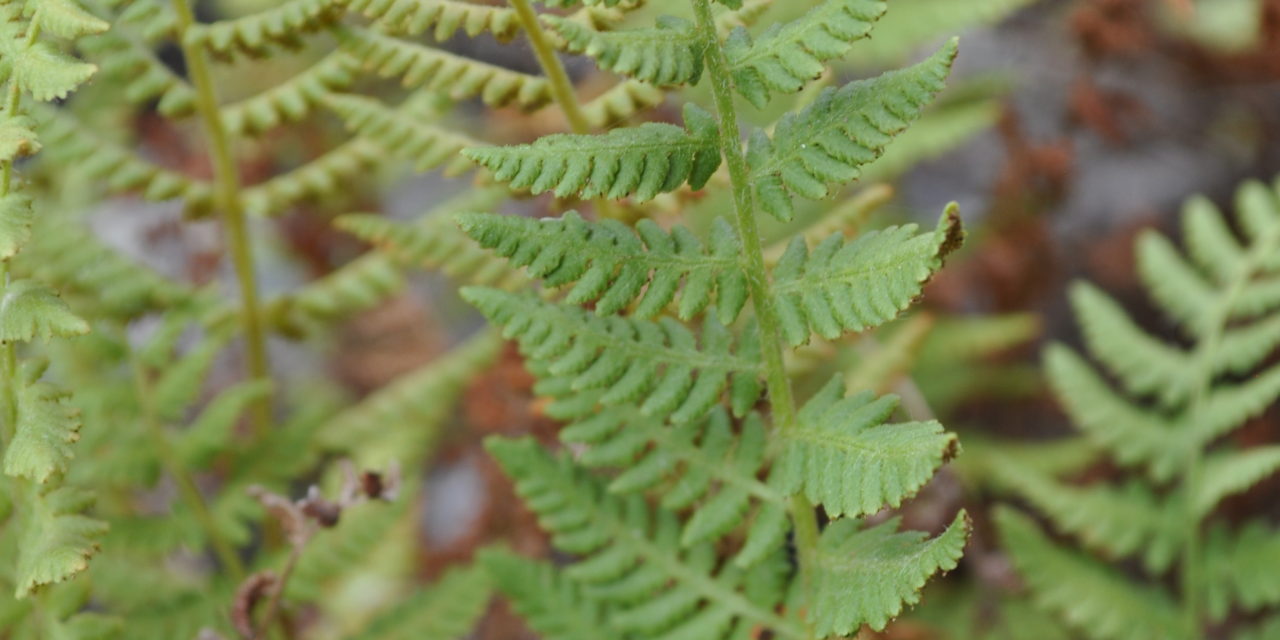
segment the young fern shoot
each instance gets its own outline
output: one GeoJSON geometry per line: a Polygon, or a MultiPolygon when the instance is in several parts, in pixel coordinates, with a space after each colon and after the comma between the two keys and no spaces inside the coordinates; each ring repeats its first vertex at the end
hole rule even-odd
{"type": "MultiPolygon", "coordinates": [[[[1084,636],[1101,640],[1201,638],[1235,613],[1257,614],[1280,605],[1280,580],[1274,570],[1278,538],[1273,526],[1256,519],[1233,527],[1214,515],[1222,500],[1246,490],[1280,470],[1280,445],[1242,446],[1216,443],[1280,398],[1280,368],[1266,363],[1280,343],[1280,297],[1276,296],[1280,243],[1280,199],[1277,188],[1248,182],[1237,193],[1239,237],[1211,202],[1197,197],[1186,204],[1183,217],[1186,257],[1156,231],[1146,232],[1136,244],[1140,278],[1159,309],[1178,326],[1190,346],[1185,348],[1149,335],[1111,298],[1087,282],[1076,285],[1071,295],[1088,351],[1121,388],[1115,390],[1100,371],[1067,346],[1053,345],[1045,355],[1049,378],[1064,407],[1087,438],[1133,474],[1125,485],[1066,486],[1011,459],[1000,466],[1014,488],[1060,532],[1079,539],[1087,553],[1068,550],[1050,541],[1030,518],[1008,507],[996,515],[1006,547],[1038,603],[1074,624],[1084,636]],[[1157,582],[1138,585],[1106,562],[1133,557],[1156,579],[1177,572],[1176,593],[1157,582]]],[[[1236,625],[1234,637],[1278,637],[1280,620],[1273,612],[1255,627],[1236,625]]]]}
{"type": "Polygon", "coordinates": [[[617,221],[591,222],[572,212],[542,221],[470,213],[457,218],[465,233],[564,296],[541,296],[480,287],[465,288],[462,295],[518,344],[551,416],[566,423],[559,436],[579,454],[550,453],[531,439],[493,439],[487,444],[560,550],[580,558],[563,570],[498,551],[485,556],[497,584],[536,630],[548,638],[749,638],[766,628],[776,637],[808,640],[856,634],[864,624],[879,630],[913,602],[930,575],[955,567],[968,534],[963,511],[938,537],[899,531],[897,518],[869,526],[863,519],[912,497],[959,448],[937,422],[891,423],[898,399],[865,393],[847,395],[839,379],[802,404],[796,400],[782,358],[789,347],[879,326],[907,308],[963,237],[956,211],[949,207],[935,230],[921,232],[913,225],[866,233],[851,242],[838,232],[813,246],[797,236],[774,268],[767,267],[758,226],[758,211],[790,221],[795,197],[825,199],[859,175],[941,90],[957,50],[954,40],[914,67],[824,90],[808,106],[786,115],[771,131],[755,130],[745,150],[735,104],[739,96],[758,104],[801,89],[869,30],[887,7],[883,0],[827,0],[796,20],[752,38],[742,29],[722,38],[709,0],[692,0],[691,16],[661,19],[655,27],[596,34],[580,24],[543,18],[575,50],[592,57],[605,69],[663,85],[711,83],[713,110],[686,103],[683,125],[647,124],[596,135],[559,133],[526,145],[470,148],[463,153],[511,186],[568,197],[648,200],[660,194],[702,187],[723,165],[733,193],[733,212],[704,238],[680,225],[668,230],[642,219],[633,229],[617,221]],[[817,506],[831,521],[820,529],[817,506]]]}

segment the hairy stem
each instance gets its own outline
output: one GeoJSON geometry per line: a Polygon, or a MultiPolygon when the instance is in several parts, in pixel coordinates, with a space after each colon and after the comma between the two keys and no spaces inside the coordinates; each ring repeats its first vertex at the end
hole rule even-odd
{"type": "MultiPolygon", "coordinates": [[[[241,314],[245,334],[247,369],[252,379],[268,380],[270,376],[262,309],[259,297],[251,244],[247,230],[246,217],[240,192],[240,179],[228,136],[220,112],[207,57],[199,45],[188,44],[182,36],[195,24],[194,13],[186,0],[171,0],[178,19],[179,38],[190,77],[197,93],[197,106],[205,131],[208,150],[215,174],[215,199],[223,218],[223,225],[238,281],[242,304],[241,314]]],[[[271,426],[271,398],[266,396],[254,403],[251,417],[256,436],[261,437],[271,426]]]]}
{"type": "MultiPolygon", "coordinates": [[[[776,427],[784,431],[796,428],[797,412],[791,385],[784,366],[783,349],[777,314],[770,291],[764,253],[756,220],[752,191],[741,143],[741,138],[727,61],[717,34],[709,0],[693,0],[698,30],[707,41],[706,52],[707,73],[712,86],[719,127],[721,149],[730,175],[737,229],[743,242],[744,268],[759,327],[761,348],[765,367],[767,389],[776,427]]],[[[791,510],[801,577],[807,592],[812,594],[811,573],[818,541],[818,525],[814,507],[804,495],[796,495],[791,500],[791,510]]]]}
{"type": "Polygon", "coordinates": [[[191,475],[172,446],[163,426],[159,421],[153,400],[155,394],[150,384],[143,364],[129,344],[126,335],[125,342],[132,369],[136,399],[139,404],[144,424],[149,433],[162,466],[174,480],[184,501],[196,517],[220,563],[234,581],[239,582],[245,577],[244,565],[235,550],[221,534],[204,498],[191,475]]]}

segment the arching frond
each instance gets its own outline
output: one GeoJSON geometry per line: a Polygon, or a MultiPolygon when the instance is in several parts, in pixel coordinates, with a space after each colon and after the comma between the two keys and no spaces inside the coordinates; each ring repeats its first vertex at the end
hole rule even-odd
{"type": "Polygon", "coordinates": [[[1039,605],[1061,614],[1066,621],[1087,637],[1096,640],[1156,640],[1179,636],[1182,628],[1180,612],[1168,594],[1161,588],[1135,585],[1115,569],[1079,554],[1061,549],[1047,540],[1030,519],[1006,507],[996,511],[996,520],[1004,545],[1039,605]]]}
{"type": "Polygon", "coordinates": [[[479,309],[492,323],[504,327],[504,335],[517,340],[526,357],[547,362],[547,371],[575,391],[603,389],[602,403],[637,402],[643,415],[669,415],[677,424],[703,416],[733,379],[744,377],[753,384],[759,373],[758,349],[745,344],[735,347],[733,334],[709,315],[699,336],[669,317],[653,322],[615,316],[601,317],[574,306],[541,301],[534,297],[474,287],[462,289],[462,297],[479,309]]]}
{"type": "Polygon", "coordinates": [[[679,553],[679,521],[667,510],[651,510],[639,496],[624,499],[608,496],[592,479],[565,462],[551,458],[531,439],[509,440],[490,439],[486,444],[516,485],[518,493],[538,512],[540,524],[552,534],[553,544],[565,552],[579,555],[582,559],[565,570],[567,575],[585,585],[586,592],[596,599],[619,605],[609,614],[609,623],[623,633],[634,632],[646,637],[721,639],[734,630],[762,624],[784,638],[800,637],[796,624],[775,614],[773,609],[783,596],[785,562],[779,554],[746,573],[730,565],[717,568],[714,550],[705,543],[679,553]]]}
{"type": "Polygon", "coordinates": [[[485,104],[498,107],[514,104],[524,109],[535,109],[549,102],[551,97],[545,78],[522,73],[448,52],[441,49],[399,39],[367,30],[344,29],[338,32],[341,49],[365,67],[383,77],[398,77],[405,87],[422,88],[443,93],[456,100],[479,96],[485,104]]]}
{"type": "Polygon", "coordinates": [[[897,398],[893,396],[874,397],[866,392],[844,398],[843,381],[837,376],[801,408],[795,428],[777,432],[782,447],[769,478],[769,484],[786,493],[803,493],[834,517],[845,515],[854,517],[876,513],[886,506],[896,507],[919,491],[932,477],[938,468],[958,452],[956,436],[946,433],[937,421],[890,424],[886,422],[897,407],[897,398]]]}
{"type": "Polygon", "coordinates": [[[574,211],[558,219],[537,219],[487,214],[462,215],[457,220],[464,231],[480,245],[508,258],[514,266],[524,266],[531,277],[543,279],[548,286],[557,287],[575,283],[565,300],[574,304],[594,302],[598,315],[613,315],[638,300],[633,316],[647,319],[658,314],[678,297],[678,316],[687,320],[700,313],[710,305],[714,296],[722,325],[734,321],[747,300],[747,281],[740,267],[741,243],[730,225],[719,218],[706,246],[691,232],[680,226],[667,233],[650,220],[639,221],[634,230],[616,221],[586,222],[574,211]]]}
{"type": "Polygon", "coordinates": [[[387,160],[387,152],[381,145],[362,137],[357,137],[290,171],[244,189],[242,195],[246,210],[254,215],[265,216],[277,215],[302,202],[316,199],[339,192],[344,184],[380,165],[387,160]]]}
{"type": "Polygon", "coordinates": [[[745,29],[736,29],[726,43],[725,51],[737,90],[758,108],[764,108],[773,92],[795,93],[824,72],[826,62],[843,56],[854,42],[867,36],[875,22],[885,13],[885,0],[826,0],[796,20],[772,26],[754,41],[745,29]]]}
{"type": "Polygon", "coordinates": [[[940,571],[945,572],[955,568],[968,538],[969,522],[967,514],[962,511],[941,535],[929,540],[923,532],[897,532],[901,520],[896,517],[866,529],[857,519],[836,520],[823,531],[817,551],[812,619],[816,632],[821,635],[853,635],[864,623],[876,630],[883,630],[889,621],[899,615],[905,605],[915,604],[920,598],[919,592],[929,578],[940,571]]]}
{"type": "Polygon", "coordinates": [[[273,46],[298,49],[303,43],[301,36],[321,29],[341,16],[343,0],[286,0],[280,4],[257,13],[237,18],[193,26],[184,33],[185,44],[202,47],[216,57],[232,58],[240,55],[258,57],[268,54],[273,46]]]}
{"type": "Polygon", "coordinates": [[[957,51],[957,43],[953,40],[927,60],[913,67],[888,73],[868,80],[855,81],[838,89],[825,89],[812,104],[798,113],[786,115],[777,125],[772,138],[759,131],[752,137],[747,158],[759,203],[768,212],[784,222],[793,216],[792,196],[797,195],[811,199],[827,198],[833,186],[854,180],[860,175],[861,167],[878,158],[896,134],[901,133],[942,88],[957,51]]]}
{"type": "Polygon", "coordinates": [[[594,128],[610,128],[624,122],[639,113],[662,104],[667,94],[662,90],[648,84],[633,80],[627,80],[619,83],[583,105],[582,109],[588,123],[594,128]]]}
{"type": "Polygon", "coordinates": [[[226,105],[220,109],[222,120],[228,132],[245,135],[258,135],[284,123],[300,121],[313,111],[317,104],[323,102],[330,93],[348,88],[356,79],[356,65],[346,54],[332,53],[293,77],[259,94],[241,101],[226,105]]]}
{"type": "Polygon", "coordinates": [[[792,346],[808,342],[812,332],[832,340],[847,331],[863,331],[893,319],[919,296],[925,284],[942,265],[946,256],[961,245],[963,233],[958,213],[953,204],[946,210],[934,232],[917,235],[915,224],[865,233],[848,242],[840,232],[833,233],[810,251],[802,236],[794,239],[774,268],[774,294],[783,336],[792,346]]]}
{"type": "Polygon", "coordinates": [[[685,110],[686,129],[663,123],[646,123],[637,127],[616,129],[604,135],[579,135],[561,134],[545,136],[531,144],[502,147],[482,147],[465,149],[463,154],[491,171],[497,179],[519,189],[528,189],[535,194],[552,190],[559,198],[574,195],[584,198],[604,197],[618,199],[633,195],[639,201],[649,200],[660,193],[673,191],[687,182],[694,189],[700,189],[720,164],[717,127],[712,116],[690,104],[685,110]]]}
{"type": "Polygon", "coordinates": [[[570,52],[590,56],[603,69],[624,75],[657,86],[697,84],[703,69],[703,40],[694,32],[693,24],[685,20],[668,16],[659,19],[656,27],[601,32],[567,19],[547,15],[542,18],[564,39],[565,48],[570,52]]]}
{"type": "Polygon", "coordinates": [[[269,304],[267,312],[272,322],[285,328],[330,321],[373,308],[401,292],[405,284],[403,274],[389,258],[380,254],[369,254],[353,260],[321,278],[269,304]]]}
{"type": "Polygon", "coordinates": [[[510,40],[520,29],[519,22],[513,10],[507,7],[485,5],[463,0],[348,0],[345,5],[349,11],[359,12],[367,17],[379,20],[380,24],[395,31],[416,36],[431,28],[435,40],[442,42],[447,40],[460,29],[469,36],[474,37],[487,32],[500,41],[510,40]]]}
{"type": "Polygon", "coordinates": [[[371,98],[343,95],[331,95],[324,103],[341,116],[349,128],[363,138],[377,143],[389,153],[394,153],[414,162],[413,170],[424,171],[443,166],[446,175],[458,175],[471,168],[471,164],[457,152],[476,143],[469,136],[429,123],[439,117],[440,105],[434,103],[434,97],[424,93],[410,98],[398,108],[392,109],[371,98]]]}

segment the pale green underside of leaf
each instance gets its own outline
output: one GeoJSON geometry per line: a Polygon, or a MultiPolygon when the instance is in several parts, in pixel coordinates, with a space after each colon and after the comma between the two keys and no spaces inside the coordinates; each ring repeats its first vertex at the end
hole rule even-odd
{"type": "Polygon", "coordinates": [[[71,337],[86,334],[89,330],[88,323],[74,314],[57,293],[40,283],[30,280],[14,280],[5,285],[0,292],[0,342],[10,343],[31,341],[38,337],[47,340],[54,337],[71,337]]]}
{"type": "Polygon", "coordinates": [[[812,104],[800,112],[786,115],[778,124],[771,138],[762,132],[753,134],[747,155],[751,179],[760,207],[784,222],[790,220],[794,213],[793,196],[820,199],[828,197],[836,186],[855,180],[861,175],[861,167],[877,159],[896,135],[904,131],[941,89],[957,52],[957,45],[954,39],[930,58],[913,67],[887,73],[875,78],[852,82],[838,89],[824,89],[812,104]]]}
{"type": "Polygon", "coordinates": [[[1044,536],[1030,519],[1007,507],[996,511],[996,521],[1005,547],[1039,605],[1061,616],[1085,637],[1095,640],[1165,640],[1182,635],[1181,612],[1167,593],[1158,587],[1133,584],[1116,569],[1075,552],[1058,548],[1044,536]]]}
{"type": "Polygon", "coordinates": [[[99,550],[98,540],[107,532],[107,524],[81,514],[92,505],[93,499],[89,493],[69,487],[63,487],[43,495],[35,495],[35,499],[29,502],[22,518],[18,560],[15,578],[17,598],[24,598],[39,586],[63,581],[87,568],[89,559],[99,550]]]}
{"type": "Polygon", "coordinates": [[[934,232],[917,235],[915,224],[864,233],[847,242],[841,233],[833,233],[809,252],[802,237],[794,239],[774,269],[774,297],[784,339],[793,346],[808,342],[811,332],[832,340],[849,331],[861,331],[875,327],[894,318],[918,298],[925,284],[942,265],[946,255],[959,246],[964,235],[957,210],[952,206],[947,209],[934,232]]]}
{"type": "Polygon", "coordinates": [[[920,490],[933,476],[939,467],[958,452],[957,438],[935,421],[892,424],[886,422],[897,407],[897,397],[874,398],[870,392],[844,397],[844,385],[838,376],[800,409],[796,428],[778,432],[782,447],[769,479],[770,485],[785,493],[803,493],[833,517],[845,515],[853,517],[875,513],[886,506],[896,507],[920,490]]]}
{"type": "Polygon", "coordinates": [[[609,31],[597,31],[574,21],[547,14],[541,17],[565,42],[565,47],[570,53],[588,55],[603,69],[628,76],[637,80],[662,87],[697,83],[703,70],[703,40],[695,31],[693,24],[686,20],[664,16],[659,18],[657,27],[609,31]]]}
{"type": "Polygon", "coordinates": [[[477,147],[464,149],[464,155],[490,171],[496,179],[518,189],[526,189],[535,194],[552,191],[559,197],[575,196],[587,199],[601,197],[616,199],[632,196],[639,201],[647,201],[659,194],[673,191],[688,183],[694,190],[702,188],[720,163],[716,123],[710,115],[689,103],[684,110],[687,129],[664,123],[645,123],[636,127],[619,128],[602,135],[555,134],[541,137],[532,144],[501,147],[477,147]]]}
{"type": "Polygon", "coordinates": [[[811,613],[813,626],[821,638],[834,634],[846,636],[855,634],[863,623],[880,631],[908,605],[918,603],[922,587],[934,573],[955,568],[966,544],[970,527],[967,515],[962,510],[942,534],[930,540],[924,532],[897,532],[900,520],[896,518],[863,530],[860,521],[849,519],[835,521],[822,532],[813,566],[815,599],[811,613]]]}
{"type": "Polygon", "coordinates": [[[855,42],[867,36],[876,20],[885,12],[885,0],[826,0],[796,20],[785,24],[775,24],[753,41],[744,28],[735,30],[724,47],[735,89],[760,109],[767,104],[772,92],[795,93],[824,72],[826,62],[842,57],[855,42]]]}
{"type": "Polygon", "coordinates": [[[699,335],[669,317],[653,321],[613,316],[601,317],[575,306],[539,300],[535,297],[473,287],[463,288],[462,297],[479,309],[493,323],[504,328],[504,336],[518,340],[522,353],[533,361],[545,361],[546,372],[559,378],[563,393],[602,390],[598,401],[606,405],[628,402],[637,402],[643,415],[666,416],[678,424],[700,417],[716,403],[727,386],[754,385],[760,371],[758,348],[752,337],[735,346],[733,334],[708,313],[699,335]]]}
{"type": "Polygon", "coordinates": [[[215,56],[229,59],[238,56],[261,57],[268,55],[277,47],[296,49],[303,45],[303,35],[323,28],[342,16],[343,0],[286,0],[259,12],[238,18],[196,25],[184,33],[185,44],[202,48],[215,56]]]}

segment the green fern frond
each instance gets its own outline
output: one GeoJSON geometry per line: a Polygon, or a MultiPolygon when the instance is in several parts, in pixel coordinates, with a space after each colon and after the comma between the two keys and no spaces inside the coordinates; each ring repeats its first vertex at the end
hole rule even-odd
{"type": "Polygon", "coordinates": [[[237,56],[262,57],[270,53],[273,47],[296,49],[302,47],[302,34],[319,31],[342,15],[343,0],[288,0],[261,12],[238,18],[193,26],[184,33],[184,44],[203,48],[216,57],[231,59],[237,56]]]}
{"type": "Polygon", "coordinates": [[[646,110],[656,107],[665,101],[666,93],[662,90],[645,83],[633,80],[627,80],[617,84],[598,96],[583,104],[582,109],[585,119],[591,127],[600,129],[611,128],[646,110]]]}
{"type": "Polygon", "coordinates": [[[478,566],[451,570],[429,589],[421,590],[373,620],[363,632],[353,637],[353,640],[397,640],[410,637],[422,640],[454,640],[465,637],[488,606],[490,587],[487,574],[478,566]]]}
{"type": "Polygon", "coordinates": [[[194,113],[196,97],[194,89],[182,78],[162,62],[152,50],[127,33],[118,33],[119,25],[111,31],[92,38],[85,38],[78,43],[78,47],[102,65],[102,77],[114,80],[121,84],[125,99],[135,103],[141,103],[157,98],[160,113],[169,117],[181,117],[194,113]]]}
{"type": "MultiPolygon", "coordinates": [[[[30,242],[32,234],[31,229],[35,218],[30,198],[20,193],[10,193],[0,198],[0,260],[7,260],[13,257],[30,242]]],[[[13,156],[11,155],[3,161],[13,161],[13,156]]]]}
{"type": "Polygon", "coordinates": [[[35,3],[27,2],[26,12],[30,14],[32,23],[39,25],[42,30],[61,38],[74,40],[82,36],[102,33],[110,28],[109,23],[88,12],[73,0],[39,0],[35,3]]]}
{"type": "Polygon", "coordinates": [[[462,154],[491,171],[495,177],[517,189],[528,189],[535,194],[552,190],[559,198],[574,195],[584,198],[604,197],[618,199],[633,195],[637,201],[646,201],[661,193],[672,192],[687,182],[695,191],[703,186],[720,163],[717,125],[710,115],[689,103],[684,112],[687,129],[664,123],[646,123],[637,127],[616,129],[604,135],[582,135],[560,134],[545,136],[530,144],[502,147],[481,147],[465,149],[462,154]]]}
{"type": "Polygon", "coordinates": [[[272,386],[268,381],[252,380],[234,385],[223,390],[201,410],[199,414],[181,434],[175,445],[176,453],[189,468],[206,468],[216,455],[228,450],[234,441],[234,429],[238,420],[251,404],[271,395],[272,386]]]}
{"type": "Polygon", "coordinates": [[[438,116],[438,105],[432,104],[428,94],[421,94],[408,100],[398,108],[388,108],[376,100],[364,97],[333,94],[324,103],[343,118],[348,128],[362,138],[375,143],[390,153],[394,153],[411,161],[415,171],[425,171],[443,166],[446,176],[458,175],[472,168],[471,163],[459,155],[458,151],[477,143],[466,135],[431,124],[438,116]]]}
{"type": "Polygon", "coordinates": [[[796,20],[785,24],[775,24],[754,41],[745,29],[736,29],[726,43],[725,52],[738,91],[758,108],[764,108],[773,93],[795,93],[823,73],[827,61],[842,57],[857,40],[867,37],[874,23],[884,14],[886,7],[884,0],[826,0],[796,20]]]}
{"type": "Polygon", "coordinates": [[[665,16],[659,19],[655,28],[647,28],[600,32],[567,19],[546,15],[541,18],[564,40],[565,48],[571,53],[588,55],[600,68],[627,76],[657,86],[694,85],[700,79],[703,68],[703,40],[694,32],[693,24],[686,20],[665,16]]]}
{"type": "Polygon", "coordinates": [[[942,265],[946,256],[960,245],[964,234],[956,207],[948,206],[934,232],[917,235],[915,224],[869,232],[847,242],[842,233],[834,233],[809,251],[803,238],[794,239],[774,268],[776,306],[784,339],[793,346],[808,342],[812,332],[832,340],[847,331],[861,331],[875,327],[894,318],[919,296],[925,284],[942,265]]]}
{"type": "MultiPolygon", "coordinates": [[[[9,79],[17,90],[41,102],[65,99],[68,94],[96,73],[97,67],[74,58],[52,44],[42,40],[31,42],[15,23],[5,21],[0,24],[0,77],[9,79]]],[[[41,12],[37,11],[32,23],[41,24],[41,12]]]]}
{"type": "Polygon", "coordinates": [[[55,474],[65,474],[74,454],[72,446],[78,439],[81,426],[80,410],[72,404],[70,394],[55,387],[49,383],[39,381],[44,368],[29,362],[24,364],[19,380],[13,381],[16,388],[14,395],[16,418],[14,433],[4,453],[3,468],[5,475],[27,479],[43,485],[55,474]]]}
{"type": "Polygon", "coordinates": [[[893,396],[876,397],[866,392],[844,398],[843,381],[837,376],[801,408],[796,428],[777,433],[782,447],[769,478],[770,485],[788,494],[803,493],[833,516],[858,516],[876,513],[886,506],[897,507],[927,484],[940,466],[959,452],[956,437],[948,433],[936,421],[893,424],[885,423],[897,408],[897,398],[893,396]]]}
{"type": "Polygon", "coordinates": [[[598,315],[616,314],[638,299],[633,315],[642,319],[657,315],[678,297],[678,316],[688,321],[706,309],[714,297],[720,322],[727,325],[734,321],[747,300],[747,281],[740,267],[741,243],[730,225],[718,218],[706,246],[688,229],[676,227],[667,233],[650,220],[640,220],[634,230],[616,221],[588,222],[572,211],[557,219],[538,219],[487,214],[470,214],[457,217],[461,228],[481,246],[509,259],[514,266],[526,268],[530,277],[543,279],[548,286],[559,287],[576,283],[564,300],[573,304],[594,303],[598,315]]]}
{"type": "Polygon", "coordinates": [[[606,607],[601,603],[588,597],[583,588],[547,563],[531,560],[503,550],[492,549],[480,552],[479,561],[497,587],[534,631],[547,640],[597,640],[601,637],[622,637],[622,633],[611,626],[606,607]]]}
{"type": "MultiPolygon", "coordinates": [[[[52,149],[56,149],[59,166],[68,166],[114,192],[139,191],[146,200],[158,201],[179,198],[189,214],[197,215],[209,212],[212,206],[212,189],[208,184],[156,166],[120,146],[99,137],[62,109],[46,109],[39,112],[40,133],[44,142],[52,149]]],[[[45,153],[42,160],[51,154],[45,153]]]]}
{"type": "Polygon", "coordinates": [[[479,4],[463,0],[349,0],[345,3],[348,11],[359,12],[369,18],[378,20],[381,25],[401,33],[416,35],[434,27],[433,38],[440,43],[446,41],[461,28],[471,38],[487,32],[500,41],[507,41],[520,31],[520,25],[514,11],[510,8],[479,4]]]}
{"type": "Polygon", "coordinates": [[[355,453],[356,461],[375,465],[385,465],[388,460],[411,456],[425,456],[430,445],[469,379],[497,358],[501,343],[495,334],[485,332],[417,370],[404,375],[366,398],[325,421],[316,438],[329,450],[355,453]]]}
{"type": "Polygon", "coordinates": [[[613,316],[601,317],[575,306],[542,301],[534,297],[474,287],[463,288],[462,297],[480,310],[493,324],[504,327],[504,336],[518,340],[522,353],[534,361],[546,361],[546,370],[557,378],[557,384],[572,392],[601,390],[600,403],[637,402],[643,415],[668,415],[677,424],[701,417],[718,399],[724,388],[744,378],[754,385],[760,371],[757,349],[747,348],[746,341],[736,349],[732,333],[708,314],[699,336],[672,319],[663,318],[656,322],[613,316]]]}
{"type": "Polygon", "coordinates": [[[359,257],[328,274],[268,304],[266,311],[272,322],[284,328],[302,327],[346,317],[375,307],[401,292],[406,284],[403,274],[388,257],[376,253],[359,257]]]}
{"type": "Polygon", "coordinates": [[[1280,604],[1280,578],[1274,570],[1280,560],[1280,539],[1275,530],[1265,523],[1253,520],[1238,531],[1228,531],[1226,527],[1219,526],[1211,529],[1205,544],[1203,564],[1207,572],[1205,597],[1207,609],[1213,621],[1222,621],[1236,606],[1251,613],[1280,604]]]}
{"type": "Polygon", "coordinates": [[[340,192],[342,187],[357,177],[383,164],[388,158],[387,151],[379,144],[363,137],[357,136],[314,159],[286,173],[275,176],[265,181],[243,189],[242,193],[246,211],[257,216],[270,216],[277,215],[302,202],[318,200],[340,192]]]}
{"type": "Polygon", "coordinates": [[[623,499],[607,496],[591,478],[564,461],[554,459],[528,438],[519,440],[490,439],[485,444],[515,483],[519,495],[538,512],[540,524],[552,534],[553,545],[583,558],[566,569],[566,575],[583,584],[587,594],[599,600],[619,605],[609,616],[609,623],[623,633],[634,633],[641,637],[723,639],[731,629],[763,624],[785,638],[803,637],[794,622],[777,616],[772,610],[782,598],[783,582],[778,579],[779,563],[766,561],[747,573],[730,565],[717,569],[714,549],[704,543],[682,553],[672,553],[678,548],[679,522],[667,510],[652,511],[638,495],[623,499]]]}
{"type": "Polygon", "coordinates": [[[1162,588],[1135,585],[1115,569],[1073,552],[1062,550],[1046,539],[1030,519],[1008,508],[999,508],[995,516],[1005,548],[1040,606],[1060,613],[1064,619],[1086,637],[1096,640],[1160,640],[1179,636],[1182,632],[1180,610],[1162,588]]]}
{"type": "Polygon", "coordinates": [[[1206,516],[1216,508],[1223,499],[1246,490],[1280,470],[1280,445],[1254,447],[1241,451],[1216,452],[1205,456],[1203,478],[1192,501],[1194,512],[1201,517],[1206,516]]]}
{"type": "MultiPolygon", "coordinates": [[[[927,109],[909,129],[898,136],[881,157],[863,168],[861,179],[864,183],[894,180],[924,162],[936,159],[956,149],[997,124],[1003,109],[1003,103],[999,92],[988,91],[995,94],[965,100],[947,101],[927,109]]],[[[952,85],[951,94],[968,87],[952,85]]]]}
{"type": "Polygon", "coordinates": [[[843,636],[854,635],[863,624],[880,631],[908,605],[918,603],[921,589],[932,575],[955,569],[967,540],[970,526],[967,514],[962,511],[942,534],[930,540],[923,532],[897,532],[901,518],[894,518],[865,529],[860,521],[851,519],[836,520],[823,531],[817,551],[812,621],[816,632],[822,637],[838,634],[843,636]]]}
{"type": "Polygon", "coordinates": [[[107,531],[107,523],[86,516],[82,513],[94,503],[91,493],[70,487],[60,487],[46,494],[33,493],[21,521],[18,562],[14,581],[16,585],[15,597],[24,598],[40,586],[61,582],[87,569],[89,559],[100,549],[98,541],[107,531]]]}
{"type": "Polygon", "coordinates": [[[356,64],[345,54],[333,53],[286,81],[250,98],[221,107],[221,117],[228,133],[244,135],[259,135],[284,123],[301,121],[333,92],[346,89],[356,81],[356,64]]]}
{"type": "Polygon", "coordinates": [[[545,79],[468,58],[436,48],[395,38],[368,30],[344,29],[337,32],[341,48],[365,68],[384,78],[398,77],[403,86],[442,92],[456,101],[479,96],[485,104],[496,107],[514,104],[525,110],[537,109],[550,101],[551,95],[545,79]]]}
{"type": "Polygon", "coordinates": [[[88,323],[73,313],[67,305],[55,291],[38,282],[31,280],[14,280],[0,288],[0,342],[9,343],[31,341],[38,337],[47,340],[56,337],[72,337],[85,334],[89,331],[88,323]]]}
{"type": "Polygon", "coordinates": [[[399,222],[377,214],[352,214],[341,216],[335,220],[335,226],[369,243],[401,264],[423,269],[440,271],[462,284],[492,286],[509,290],[528,281],[504,260],[471,243],[451,217],[452,212],[485,209],[495,206],[510,195],[504,188],[490,187],[469,191],[431,210],[412,222],[399,222]]]}
{"type": "Polygon", "coordinates": [[[771,138],[758,130],[752,137],[747,158],[759,203],[768,212],[783,221],[791,220],[794,210],[793,195],[817,200],[829,196],[833,186],[857,179],[863,166],[878,158],[895,136],[905,130],[942,88],[957,51],[957,43],[953,40],[927,60],[913,67],[848,84],[838,89],[825,89],[812,104],[800,112],[786,115],[778,124],[771,138]]]}

